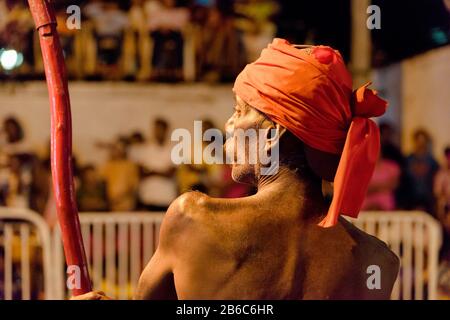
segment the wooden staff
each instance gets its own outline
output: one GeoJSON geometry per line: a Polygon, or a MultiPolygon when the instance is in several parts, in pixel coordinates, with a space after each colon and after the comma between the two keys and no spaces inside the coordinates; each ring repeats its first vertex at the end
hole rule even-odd
{"type": "Polygon", "coordinates": [[[72,168],[72,141],[70,101],[63,53],[56,27],[56,19],[53,7],[49,0],[28,0],[29,6],[38,31],[50,101],[51,119],[51,164],[54,196],[56,201],[56,206],[67,265],[73,270],[72,279],[72,295],[79,295],[91,291],[91,287],[86,256],[83,244],[75,197],[72,168]]]}

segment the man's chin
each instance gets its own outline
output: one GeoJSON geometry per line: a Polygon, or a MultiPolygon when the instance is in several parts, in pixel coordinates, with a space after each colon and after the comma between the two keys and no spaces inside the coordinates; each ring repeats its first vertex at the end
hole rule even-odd
{"type": "Polygon", "coordinates": [[[244,166],[240,165],[232,165],[232,171],[231,176],[233,180],[234,181],[238,183],[245,184],[253,185],[255,180],[254,174],[250,168],[245,168],[244,166]]]}

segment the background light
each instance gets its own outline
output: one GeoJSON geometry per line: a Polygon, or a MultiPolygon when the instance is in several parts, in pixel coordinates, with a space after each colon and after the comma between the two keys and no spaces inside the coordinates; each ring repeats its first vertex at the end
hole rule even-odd
{"type": "Polygon", "coordinates": [[[0,63],[3,69],[7,70],[11,70],[17,66],[20,61],[19,54],[14,50],[4,50],[0,51],[0,63]]]}

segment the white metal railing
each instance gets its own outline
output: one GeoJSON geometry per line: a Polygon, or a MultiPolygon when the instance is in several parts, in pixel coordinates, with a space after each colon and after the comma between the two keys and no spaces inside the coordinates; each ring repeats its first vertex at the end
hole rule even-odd
{"type": "Polygon", "coordinates": [[[15,290],[14,283],[18,283],[16,277],[20,277],[20,296],[21,300],[29,300],[32,296],[33,285],[42,286],[42,291],[45,299],[54,299],[51,283],[51,250],[50,229],[42,218],[37,213],[26,209],[0,208],[0,255],[3,251],[3,266],[0,265],[0,270],[3,269],[3,284],[3,298],[6,300],[18,299],[14,296],[15,290]],[[33,266],[41,263],[43,280],[36,278],[36,274],[33,270],[33,266]]]}
{"type": "MultiPolygon", "coordinates": [[[[160,213],[143,213],[129,212],[127,213],[80,213],[80,221],[93,285],[95,289],[104,291],[109,296],[119,299],[127,299],[131,297],[141,272],[155,251],[157,244],[160,225],[164,215],[160,213]]],[[[348,219],[364,231],[381,239],[400,257],[401,269],[393,290],[392,299],[416,300],[427,299],[437,299],[438,263],[438,254],[441,243],[441,229],[439,223],[425,212],[363,212],[357,220],[348,219]]],[[[11,236],[15,232],[8,226],[9,220],[21,220],[28,223],[29,228],[36,228],[43,256],[43,265],[46,298],[61,299],[67,298],[68,294],[65,284],[65,265],[59,229],[55,229],[50,241],[50,232],[43,219],[38,215],[28,210],[9,209],[0,209],[0,224],[3,237],[0,248],[4,248],[6,298],[12,298],[11,291],[11,267],[7,266],[11,259],[11,236]]],[[[26,254],[27,250],[21,250],[25,255],[20,257],[23,268],[22,288],[25,293],[21,298],[28,298],[30,270],[26,267],[30,262],[26,254]]],[[[18,234],[22,248],[26,247],[26,243],[30,237],[26,227],[20,226],[18,234]]]]}
{"type": "Polygon", "coordinates": [[[418,300],[427,299],[434,300],[438,298],[438,256],[442,241],[442,232],[439,223],[427,213],[416,211],[398,211],[394,212],[362,212],[358,219],[348,219],[361,229],[385,242],[400,259],[401,266],[399,275],[394,286],[391,299],[414,300],[418,300]]]}
{"type": "MultiPolygon", "coordinates": [[[[80,221],[87,259],[90,266],[90,274],[94,288],[105,292],[108,296],[118,299],[130,299],[143,269],[152,256],[157,246],[159,229],[164,213],[147,213],[125,212],[122,213],[80,213],[80,221]]],[[[63,299],[68,295],[65,284],[65,266],[61,240],[59,229],[56,229],[53,235],[53,249],[54,265],[56,269],[54,273],[55,293],[58,298],[63,299]]]]}

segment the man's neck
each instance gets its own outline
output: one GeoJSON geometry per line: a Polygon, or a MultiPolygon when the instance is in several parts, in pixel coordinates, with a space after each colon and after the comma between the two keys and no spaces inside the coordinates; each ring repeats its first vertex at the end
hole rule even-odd
{"type": "Polygon", "coordinates": [[[281,167],[277,173],[272,175],[261,176],[257,182],[257,192],[256,196],[270,200],[278,199],[281,200],[281,196],[287,196],[290,200],[290,207],[294,208],[296,202],[300,208],[298,214],[304,218],[314,218],[323,216],[326,212],[327,205],[325,204],[322,193],[321,184],[319,183],[302,177],[297,173],[290,169],[283,167],[281,167]]]}

